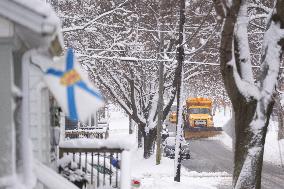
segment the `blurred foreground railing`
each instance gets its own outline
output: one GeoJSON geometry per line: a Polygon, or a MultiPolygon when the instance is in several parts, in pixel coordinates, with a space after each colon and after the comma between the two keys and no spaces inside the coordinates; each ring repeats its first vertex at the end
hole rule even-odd
{"type": "MultiPolygon", "coordinates": [[[[123,167],[121,166],[123,149],[116,149],[102,148],[98,149],[92,148],[76,148],[72,147],[68,148],[59,147],[59,156],[61,163],[61,169],[59,169],[61,176],[62,174],[66,177],[72,177],[70,174],[78,174],[72,176],[74,177],[82,177],[82,180],[86,180],[85,184],[88,185],[88,188],[98,188],[102,187],[117,188],[121,188],[122,179],[121,175],[121,171],[128,172],[128,170],[123,170],[123,167]],[[81,175],[77,175],[81,172],[81,175]]],[[[74,182],[77,186],[82,187],[79,183],[74,182]]],[[[124,182],[130,182],[128,179],[124,182]]]]}

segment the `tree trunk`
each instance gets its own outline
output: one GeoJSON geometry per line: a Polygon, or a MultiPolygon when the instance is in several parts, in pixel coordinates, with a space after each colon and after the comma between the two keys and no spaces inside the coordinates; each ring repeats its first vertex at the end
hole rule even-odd
{"type": "Polygon", "coordinates": [[[143,135],[144,125],[138,125],[138,148],[142,148],[143,144],[143,135]]]}
{"type": "Polygon", "coordinates": [[[275,98],[275,107],[277,112],[278,118],[278,140],[280,140],[284,138],[284,117],[283,113],[284,115],[283,109],[281,105],[280,98],[281,100],[281,94],[277,94],[275,98]]]}
{"type": "Polygon", "coordinates": [[[157,132],[156,128],[153,128],[152,130],[151,128],[147,134],[144,130],[143,132],[144,142],[144,158],[147,159],[152,155],[153,155],[154,151],[154,147],[157,134],[156,132],[157,132]]]}
{"type": "Polygon", "coordinates": [[[284,139],[284,121],[283,110],[282,112],[280,108],[280,111],[278,113],[278,140],[284,139]]]}
{"type": "MultiPolygon", "coordinates": [[[[156,165],[159,165],[161,161],[161,154],[162,148],[161,150],[161,145],[162,139],[161,141],[161,136],[163,121],[163,115],[164,97],[163,99],[164,91],[164,62],[160,61],[162,62],[159,62],[159,69],[158,73],[159,83],[159,94],[157,112],[158,112],[157,129],[157,137],[156,156],[156,165]]],[[[163,54],[164,37],[164,33],[162,32],[159,33],[160,37],[160,42],[158,52],[159,54],[160,52],[159,59],[163,60],[162,52],[163,54]]],[[[159,30],[163,30],[163,18],[161,17],[161,13],[159,13],[160,15],[161,23],[161,27],[160,25],[159,30]]],[[[160,10],[161,12],[162,5],[162,1],[160,1],[160,10]]]]}
{"type": "Polygon", "coordinates": [[[258,119],[260,115],[257,112],[258,106],[262,106],[261,102],[254,100],[247,102],[243,99],[238,103],[234,103],[235,119],[235,131],[236,137],[234,159],[235,165],[234,163],[233,184],[234,188],[241,188],[246,189],[252,187],[256,189],[261,189],[261,174],[262,170],[263,156],[265,140],[269,119],[272,111],[273,103],[268,106],[267,112],[263,112],[261,113],[265,118],[258,119]],[[257,122],[257,125],[260,129],[251,130],[253,122],[257,122]],[[248,166],[251,170],[247,170],[243,172],[248,166]],[[266,122],[263,120],[267,120],[266,122]]]}
{"type": "MultiPolygon", "coordinates": [[[[267,53],[271,46],[275,46],[275,42],[279,45],[278,41],[271,41],[269,48],[266,46],[261,62],[264,65],[260,77],[260,87],[254,85],[254,81],[248,74],[250,71],[250,59],[249,52],[242,51],[244,47],[249,50],[249,44],[246,37],[246,33],[247,27],[243,21],[247,18],[247,6],[248,1],[242,1],[238,0],[233,2],[232,6],[227,6],[225,12],[224,9],[220,9],[220,4],[222,5],[223,1],[215,0],[216,6],[216,10],[220,16],[224,15],[225,21],[223,27],[221,42],[220,54],[221,70],[226,90],[227,91],[233,106],[234,111],[236,140],[235,143],[233,183],[233,188],[238,189],[261,189],[261,177],[265,139],[268,125],[273,106],[272,93],[273,86],[267,90],[267,76],[271,71],[269,65],[269,58],[266,59],[267,53]],[[242,89],[239,88],[240,80],[245,82],[252,87],[257,87],[260,98],[254,93],[247,93],[242,89]],[[237,18],[238,16],[242,17],[239,21],[237,24],[237,18]]],[[[273,15],[272,17],[275,23],[277,23],[278,15],[273,15]]],[[[283,6],[284,1],[279,1],[282,3],[277,5],[278,8],[283,6]]],[[[277,10],[276,13],[283,13],[283,10],[277,10]]],[[[274,85],[274,81],[269,80],[271,85],[274,85]]],[[[280,27],[284,29],[284,25],[280,27]]],[[[276,57],[279,54],[275,53],[276,57]]]]}
{"type": "Polygon", "coordinates": [[[132,134],[133,132],[133,119],[132,121],[131,116],[129,116],[129,134],[132,134]]]}

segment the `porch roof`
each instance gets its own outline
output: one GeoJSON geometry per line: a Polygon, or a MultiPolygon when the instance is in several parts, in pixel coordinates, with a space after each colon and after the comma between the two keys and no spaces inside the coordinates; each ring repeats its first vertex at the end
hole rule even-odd
{"type": "Polygon", "coordinates": [[[14,24],[14,28],[15,34],[21,41],[23,41],[28,48],[32,48],[46,46],[50,49],[53,55],[60,55],[63,49],[63,37],[61,31],[61,26],[60,21],[53,9],[47,4],[42,1],[36,0],[0,0],[0,16],[7,19],[14,24]]]}

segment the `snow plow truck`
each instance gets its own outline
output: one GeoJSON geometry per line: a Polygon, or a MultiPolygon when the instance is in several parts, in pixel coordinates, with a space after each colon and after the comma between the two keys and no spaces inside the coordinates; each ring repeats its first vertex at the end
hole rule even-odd
{"type": "MultiPolygon", "coordinates": [[[[214,124],[212,112],[212,100],[208,98],[198,97],[195,98],[188,98],[184,107],[183,114],[183,119],[184,123],[183,125],[184,135],[185,139],[191,139],[206,138],[215,136],[222,133],[222,127],[215,127],[214,124]]],[[[169,117],[170,121],[170,122],[175,123],[177,122],[177,117],[176,112],[172,112],[169,117]]]]}
{"type": "Polygon", "coordinates": [[[184,135],[185,139],[200,138],[204,138],[211,137],[222,133],[222,127],[215,127],[214,124],[212,112],[212,100],[208,98],[198,97],[196,98],[188,98],[186,101],[186,106],[185,106],[183,114],[184,118],[184,135]]]}

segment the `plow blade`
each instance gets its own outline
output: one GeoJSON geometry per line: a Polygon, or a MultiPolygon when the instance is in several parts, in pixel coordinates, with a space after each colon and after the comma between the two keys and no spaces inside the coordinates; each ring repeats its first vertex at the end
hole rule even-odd
{"type": "Polygon", "coordinates": [[[218,135],[222,133],[222,127],[189,127],[191,128],[186,128],[184,131],[184,135],[185,139],[192,139],[207,138],[212,137],[218,135]]]}

